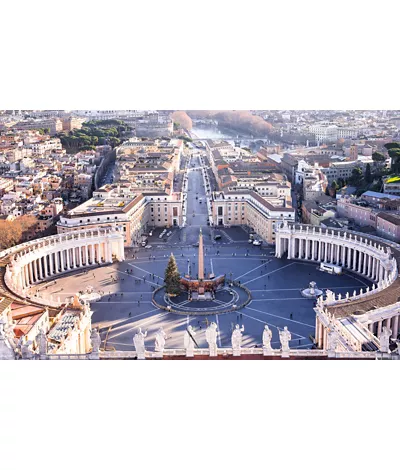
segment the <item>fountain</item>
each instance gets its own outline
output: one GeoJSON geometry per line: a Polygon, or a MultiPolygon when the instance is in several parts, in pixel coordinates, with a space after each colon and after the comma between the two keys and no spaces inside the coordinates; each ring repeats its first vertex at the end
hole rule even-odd
{"type": "Polygon", "coordinates": [[[101,300],[101,296],[99,293],[95,292],[93,287],[88,285],[84,294],[80,295],[80,299],[81,299],[86,302],[96,302],[100,300],[101,300]]]}
{"type": "Polygon", "coordinates": [[[301,293],[303,297],[310,298],[317,298],[322,295],[323,295],[323,291],[317,288],[316,282],[315,281],[311,281],[308,288],[302,290],[301,293]]]}

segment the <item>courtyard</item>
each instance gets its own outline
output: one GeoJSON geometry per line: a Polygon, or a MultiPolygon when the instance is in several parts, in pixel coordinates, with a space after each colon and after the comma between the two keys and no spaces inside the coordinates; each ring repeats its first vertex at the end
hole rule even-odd
{"type": "MultiPolygon", "coordinates": [[[[273,333],[272,347],[279,347],[279,329],[287,326],[292,335],[291,347],[302,348],[311,348],[315,325],[314,300],[303,298],[300,292],[312,281],[316,281],[319,288],[324,290],[328,289],[343,294],[371,285],[367,280],[345,271],[340,277],[319,271],[316,264],[305,262],[275,258],[273,246],[258,247],[247,243],[247,233],[241,228],[223,229],[223,237],[219,242],[205,239],[205,254],[204,261],[206,273],[225,274],[228,281],[236,280],[251,291],[252,301],[241,310],[223,314],[214,313],[197,315],[194,308],[191,315],[166,312],[155,307],[152,302],[153,291],[163,284],[164,272],[171,252],[175,255],[180,273],[197,272],[197,247],[181,243],[183,229],[176,229],[165,244],[159,241],[157,229],[150,241],[152,248],[127,248],[124,262],[70,274],[56,280],[36,286],[30,294],[62,301],[73,295],[90,287],[101,294],[101,300],[90,305],[93,311],[92,324],[100,330],[103,348],[109,350],[133,350],[132,338],[138,326],[147,331],[146,348],[153,351],[156,331],[162,326],[167,335],[166,348],[182,348],[184,331],[189,325],[193,326],[199,347],[206,347],[205,330],[209,322],[216,322],[218,329],[218,347],[231,347],[231,331],[236,323],[244,326],[243,347],[261,346],[264,325],[268,324],[273,333]]],[[[183,299],[186,311],[191,304],[183,299]]],[[[187,228],[193,231],[194,227],[187,228]]]]}

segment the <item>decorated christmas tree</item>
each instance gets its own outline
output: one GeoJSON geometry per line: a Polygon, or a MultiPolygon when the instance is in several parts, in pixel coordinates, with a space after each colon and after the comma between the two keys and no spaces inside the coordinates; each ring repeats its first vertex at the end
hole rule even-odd
{"type": "Polygon", "coordinates": [[[180,276],[175,258],[173,254],[171,253],[165,273],[165,279],[164,279],[167,295],[177,295],[181,293],[180,282],[180,276]]]}

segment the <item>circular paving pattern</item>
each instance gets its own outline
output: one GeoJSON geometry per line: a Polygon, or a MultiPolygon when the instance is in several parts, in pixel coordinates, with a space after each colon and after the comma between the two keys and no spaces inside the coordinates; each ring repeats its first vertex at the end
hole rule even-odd
{"type": "Polygon", "coordinates": [[[154,292],[153,299],[154,305],[165,310],[175,313],[188,315],[193,314],[199,315],[212,313],[215,314],[221,314],[230,312],[234,310],[238,310],[247,304],[250,300],[250,294],[248,290],[238,285],[231,285],[233,286],[223,288],[217,291],[214,298],[209,300],[189,300],[186,292],[174,297],[169,297],[162,286],[154,292]]]}

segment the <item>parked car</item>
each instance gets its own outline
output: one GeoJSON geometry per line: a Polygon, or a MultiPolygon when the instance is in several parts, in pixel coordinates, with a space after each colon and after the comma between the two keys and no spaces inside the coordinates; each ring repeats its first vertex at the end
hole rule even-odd
{"type": "Polygon", "coordinates": [[[222,238],[221,235],[215,235],[214,238],[214,240],[220,240],[222,238]]]}
{"type": "Polygon", "coordinates": [[[258,246],[262,245],[261,244],[261,241],[257,240],[254,240],[253,243],[253,245],[258,246]]]}
{"type": "Polygon", "coordinates": [[[145,249],[146,248],[147,249],[151,249],[152,247],[152,245],[146,245],[145,249]]]}

